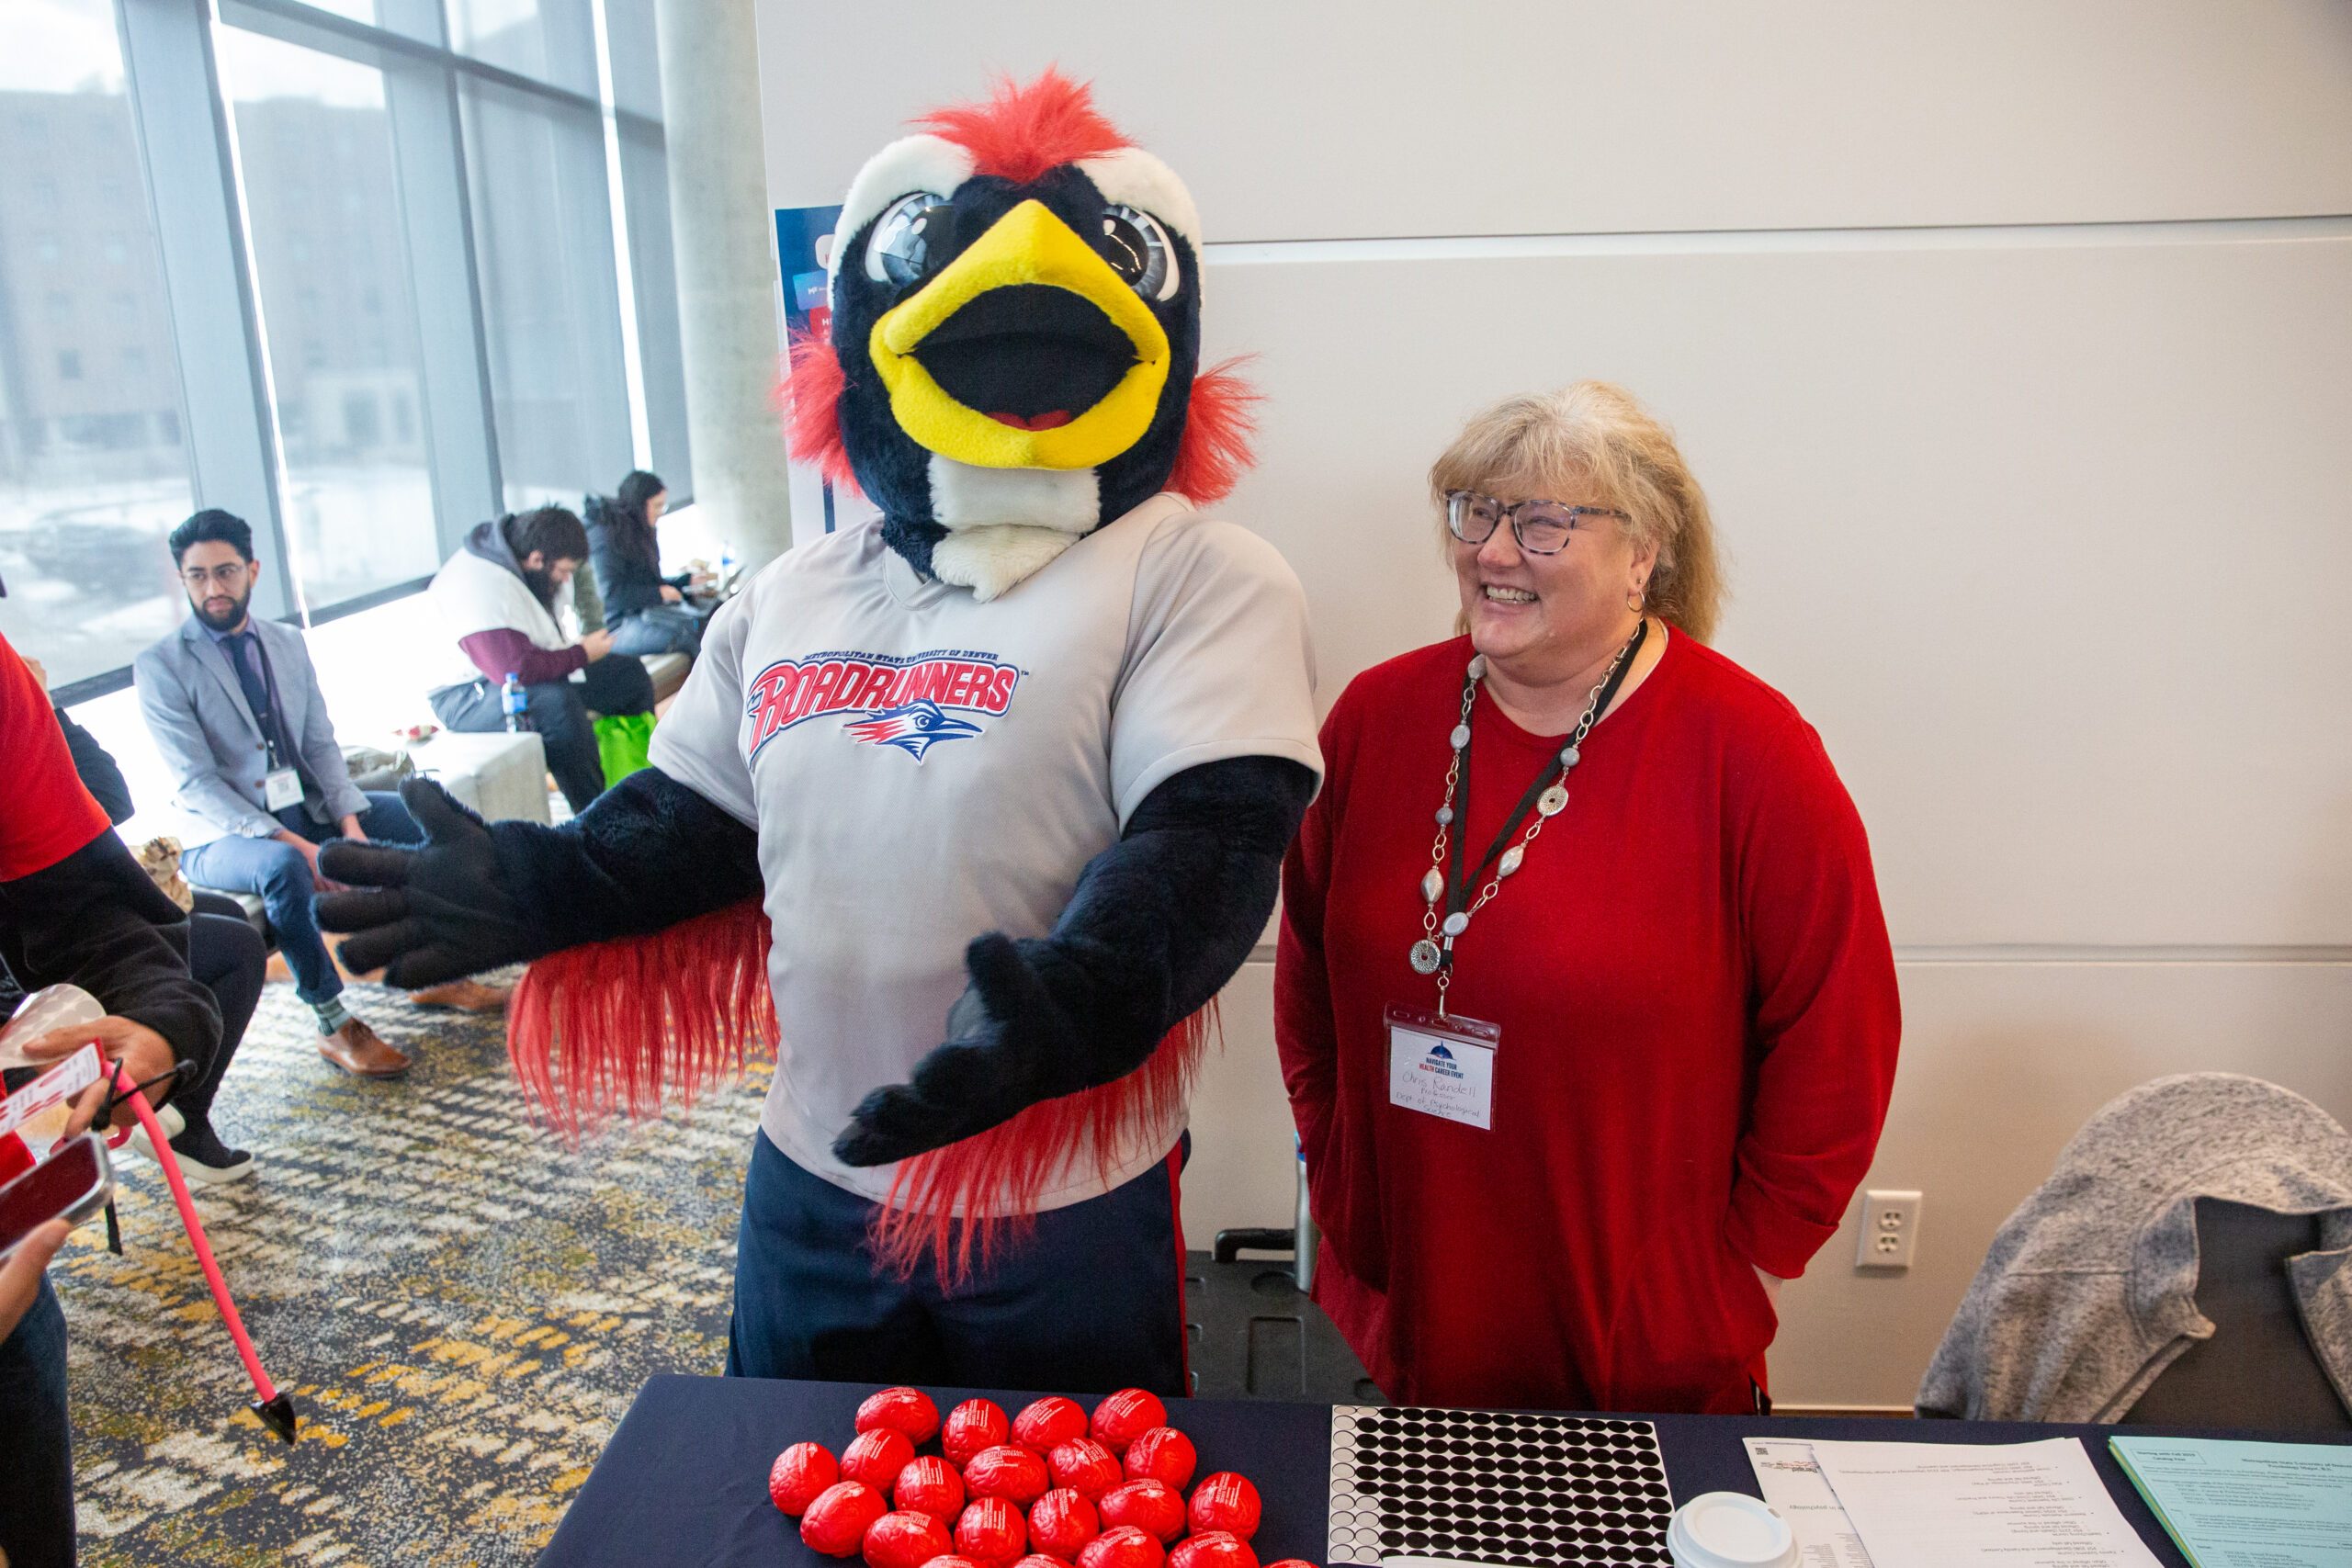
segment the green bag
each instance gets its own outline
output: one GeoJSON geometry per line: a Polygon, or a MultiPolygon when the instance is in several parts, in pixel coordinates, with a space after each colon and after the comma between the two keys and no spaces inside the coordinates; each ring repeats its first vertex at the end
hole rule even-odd
{"type": "Polygon", "coordinates": [[[605,784],[608,788],[632,773],[649,766],[649,746],[657,722],[651,714],[596,717],[594,727],[605,784]]]}

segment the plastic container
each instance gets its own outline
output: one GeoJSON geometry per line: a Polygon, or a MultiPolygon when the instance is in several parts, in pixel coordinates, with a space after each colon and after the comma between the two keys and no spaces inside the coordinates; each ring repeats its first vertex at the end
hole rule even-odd
{"type": "Polygon", "coordinates": [[[1669,1558],[1675,1568],[1795,1568],[1801,1555],[1790,1527],[1775,1511],[1756,1497],[1731,1492],[1715,1492],[1695,1497],[1674,1511],[1666,1538],[1669,1558]]]}

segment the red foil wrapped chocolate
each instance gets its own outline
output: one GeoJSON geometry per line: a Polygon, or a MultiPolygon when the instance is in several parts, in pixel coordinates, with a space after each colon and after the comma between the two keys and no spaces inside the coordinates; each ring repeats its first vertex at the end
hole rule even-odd
{"type": "Polygon", "coordinates": [[[1038,1552],[1033,1552],[1017,1561],[1012,1568],[1072,1568],[1072,1564],[1058,1557],[1038,1552]]]}
{"type": "Polygon", "coordinates": [[[1049,1489],[1049,1477],[1046,1461],[1023,1446],[1001,1445],[989,1449],[975,1457],[965,1466],[964,1478],[968,1495],[973,1498],[1002,1497],[1024,1508],[1049,1489]]]}
{"type": "Polygon", "coordinates": [[[1143,1389],[1128,1388],[1107,1396],[1096,1407],[1091,1419],[1090,1435],[1114,1454],[1123,1455],[1133,1441],[1147,1431],[1166,1427],[1167,1414],[1161,1399],[1143,1389]]]}
{"type": "Polygon", "coordinates": [[[1310,1562],[1305,1560],[1286,1559],[1264,1565],[1264,1568],[1322,1568],[1322,1565],[1310,1562]]]}
{"type": "Polygon", "coordinates": [[[1154,1479],[1181,1492],[1190,1484],[1197,1467],[1197,1450],[1190,1438],[1182,1431],[1163,1426],[1145,1431],[1132,1442],[1124,1454],[1124,1472],[1128,1479],[1154,1479]]]}
{"type": "Polygon", "coordinates": [[[1026,1407],[1012,1420],[1012,1440],[1043,1456],[1067,1441],[1088,1435],[1088,1422],[1085,1411],[1071,1399],[1047,1395],[1026,1407]]]}
{"type": "Polygon", "coordinates": [[[821,1493],[840,1481],[839,1464],[831,1451],[813,1442],[798,1442],[786,1447],[773,1463],[769,1479],[769,1493],[776,1507],[787,1516],[799,1517],[821,1493]]]}
{"type": "Polygon", "coordinates": [[[902,1510],[883,1515],[868,1527],[862,1542],[863,1556],[871,1568],[918,1568],[952,1551],[956,1543],[944,1523],[927,1513],[902,1510]]]}
{"type": "Polygon", "coordinates": [[[941,1448],[948,1460],[961,1468],[985,1450],[1009,1442],[1011,1432],[1010,1420],[1003,1409],[989,1399],[976,1397],[955,1407],[946,1416],[940,1432],[941,1448]]]}
{"type": "Polygon", "coordinates": [[[1001,1496],[984,1496],[970,1503],[957,1520],[953,1536],[956,1552],[979,1564],[981,1568],[1006,1568],[1025,1552],[1028,1534],[1021,1507],[1001,1496]]]}
{"type": "Polygon", "coordinates": [[[947,1554],[933,1559],[923,1568],[979,1568],[979,1565],[960,1555],[947,1554]]]}
{"type": "Polygon", "coordinates": [[[1162,1544],[1175,1540],[1186,1531],[1186,1511],[1182,1495],[1162,1482],[1147,1479],[1128,1482],[1112,1489],[1096,1501],[1097,1511],[1107,1533],[1112,1527],[1125,1526],[1141,1529],[1162,1544]]]}
{"type": "Polygon", "coordinates": [[[837,1483],[810,1502],[801,1518],[799,1532],[804,1542],[820,1554],[847,1558],[859,1552],[867,1529],[888,1510],[881,1495],[865,1484],[853,1480],[837,1483]]]}
{"type": "Polygon", "coordinates": [[[1259,1562],[1253,1549],[1245,1541],[1229,1532],[1220,1530],[1193,1535],[1173,1548],[1168,1554],[1168,1568],[1259,1568],[1259,1562]]]}
{"type": "Polygon", "coordinates": [[[1079,1551],[1101,1531],[1100,1518],[1092,1501],[1074,1490],[1059,1489],[1048,1491],[1031,1506],[1027,1519],[1031,1546],[1068,1562],[1074,1561],[1079,1551]]]}
{"type": "Polygon", "coordinates": [[[1166,1557],[1160,1541],[1154,1536],[1134,1526],[1121,1526],[1104,1531],[1081,1550],[1076,1568],[1161,1568],[1166,1557]]]}
{"type": "Polygon", "coordinates": [[[940,1416],[934,1402],[920,1390],[902,1386],[882,1390],[861,1403],[854,1423],[858,1433],[883,1428],[899,1431],[917,1446],[928,1441],[940,1428],[940,1416]]]}
{"type": "Polygon", "coordinates": [[[920,1455],[901,1469],[893,1488],[893,1500],[898,1510],[925,1513],[951,1526],[961,1512],[966,1500],[966,1488],[959,1472],[944,1459],[936,1456],[920,1455]]]}
{"type": "Polygon", "coordinates": [[[1120,1483],[1124,1478],[1119,1461],[1105,1446],[1091,1438],[1080,1438],[1057,1446],[1046,1458],[1054,1487],[1075,1491],[1092,1500],[1120,1483]]]}
{"type": "Polygon", "coordinates": [[[1195,1536],[1226,1531],[1245,1541],[1254,1535],[1261,1518],[1261,1502],[1256,1487],[1243,1476],[1230,1472],[1215,1473],[1203,1480],[1192,1494],[1188,1509],[1190,1530],[1195,1536]]]}
{"type": "Polygon", "coordinates": [[[890,1494],[901,1471],[916,1457],[913,1444],[904,1434],[887,1427],[861,1432],[842,1453],[840,1469],[844,1479],[859,1482],[883,1496],[890,1494]]]}

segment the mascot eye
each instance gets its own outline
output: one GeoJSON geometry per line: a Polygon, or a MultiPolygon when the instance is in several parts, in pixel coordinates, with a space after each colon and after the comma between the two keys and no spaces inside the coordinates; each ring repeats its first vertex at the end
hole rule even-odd
{"type": "Polygon", "coordinates": [[[1102,242],[1101,249],[1112,266],[1140,296],[1163,301],[1173,297],[1181,282],[1175,248],[1160,223],[1148,214],[1123,204],[1107,207],[1102,220],[1102,242]]]}
{"type": "Polygon", "coordinates": [[[876,222],[866,248],[865,271],[871,280],[902,286],[915,282],[931,270],[933,257],[944,251],[953,222],[953,211],[944,197],[920,192],[901,197],[888,208],[876,222]]]}

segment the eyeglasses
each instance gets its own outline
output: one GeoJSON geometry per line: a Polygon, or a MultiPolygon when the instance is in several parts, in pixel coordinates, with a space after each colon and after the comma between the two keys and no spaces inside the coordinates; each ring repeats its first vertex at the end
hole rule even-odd
{"type": "Polygon", "coordinates": [[[1606,516],[1630,522],[1630,514],[1615,508],[1564,504],[1550,500],[1530,499],[1507,506],[1492,497],[1463,489],[1445,494],[1447,525],[1452,536],[1466,544],[1482,545],[1507,518],[1518,545],[1527,553],[1547,555],[1561,551],[1587,517],[1606,516]]]}
{"type": "Polygon", "coordinates": [[[245,577],[249,564],[242,560],[232,560],[208,570],[201,567],[184,570],[180,575],[187,587],[192,591],[201,591],[209,581],[219,582],[222,587],[232,589],[245,577]]]}

